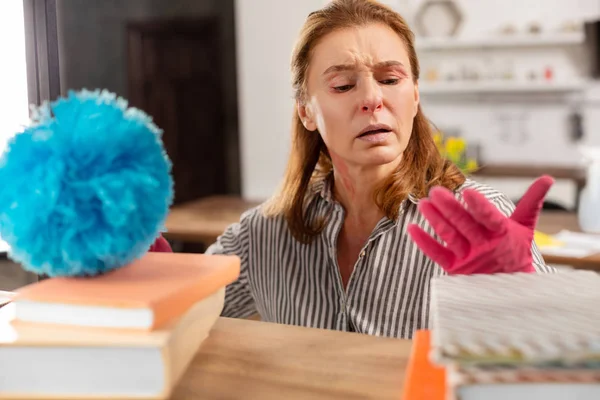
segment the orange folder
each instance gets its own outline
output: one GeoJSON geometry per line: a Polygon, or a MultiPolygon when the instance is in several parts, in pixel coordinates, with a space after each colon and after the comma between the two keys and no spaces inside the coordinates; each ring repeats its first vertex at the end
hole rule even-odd
{"type": "Polygon", "coordinates": [[[403,400],[444,400],[446,395],[446,378],[445,369],[432,364],[429,358],[430,350],[430,331],[426,330],[421,330],[416,332],[413,338],[413,344],[412,351],[407,368],[404,387],[403,400]]]}

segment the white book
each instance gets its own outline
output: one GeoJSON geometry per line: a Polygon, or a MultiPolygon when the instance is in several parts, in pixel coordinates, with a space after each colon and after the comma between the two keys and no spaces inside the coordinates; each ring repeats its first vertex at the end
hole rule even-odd
{"type": "Polygon", "coordinates": [[[462,364],[539,364],[558,362],[565,364],[584,363],[590,360],[600,360],[600,274],[591,271],[572,270],[558,273],[528,273],[442,276],[432,279],[431,287],[432,339],[432,350],[437,363],[456,362],[462,364]]]}
{"type": "Polygon", "coordinates": [[[594,272],[575,270],[549,274],[530,274],[526,273],[506,274],[446,276],[434,278],[431,283],[432,340],[431,347],[432,362],[445,366],[450,399],[467,400],[494,400],[498,399],[523,400],[600,400],[600,275],[594,272]]]}
{"type": "Polygon", "coordinates": [[[453,395],[455,399],[466,400],[502,400],[506,399],[515,400],[595,400],[600,399],[600,370],[571,370],[524,368],[507,369],[497,368],[460,370],[450,367],[446,372],[449,387],[454,389],[453,395]]]}
{"type": "Polygon", "coordinates": [[[559,384],[553,383],[544,383],[528,384],[517,383],[513,384],[486,384],[466,385],[457,388],[456,400],[461,400],[596,400],[600,399],[600,385],[596,383],[592,384],[563,383],[559,384]]]}
{"type": "Polygon", "coordinates": [[[71,327],[20,322],[11,323],[14,309],[12,303],[0,309],[0,398],[23,399],[142,399],[167,399],[223,310],[225,287],[212,295],[197,303],[178,319],[162,329],[148,332],[95,328],[71,327]]]}

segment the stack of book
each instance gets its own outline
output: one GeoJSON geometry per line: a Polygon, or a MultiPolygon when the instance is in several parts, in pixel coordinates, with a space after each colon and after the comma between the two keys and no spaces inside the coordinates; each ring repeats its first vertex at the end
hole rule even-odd
{"type": "Polygon", "coordinates": [[[420,352],[415,348],[407,376],[405,400],[427,399],[440,400],[509,399],[513,400],[530,399],[559,400],[568,399],[585,400],[600,399],[600,275],[590,271],[570,271],[553,274],[505,274],[439,277],[432,280],[431,316],[433,329],[429,332],[417,332],[415,346],[419,343],[420,352]],[[423,395],[424,390],[435,391],[437,398],[423,395]],[[428,381],[421,378],[426,372],[437,378],[428,381]],[[419,385],[419,381],[428,383],[419,385]]]}
{"type": "Polygon", "coordinates": [[[241,260],[234,256],[169,253],[149,253],[142,258],[125,267],[92,278],[51,278],[20,288],[11,302],[0,309],[0,398],[54,399],[111,398],[117,399],[140,398],[168,398],[174,386],[185,371],[222,311],[224,299],[225,286],[238,278],[241,260]]]}
{"type": "Polygon", "coordinates": [[[0,307],[4,306],[6,304],[10,303],[13,299],[15,295],[13,292],[1,291],[0,292],[0,307]]]}

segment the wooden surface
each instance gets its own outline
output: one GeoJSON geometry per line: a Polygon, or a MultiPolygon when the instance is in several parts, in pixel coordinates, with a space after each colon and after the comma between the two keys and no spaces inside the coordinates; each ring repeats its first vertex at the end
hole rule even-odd
{"type": "Polygon", "coordinates": [[[537,228],[541,232],[552,235],[557,233],[564,229],[578,232],[581,231],[578,221],[576,213],[556,211],[551,212],[542,212],[539,218],[537,228]]]}
{"type": "Polygon", "coordinates": [[[536,165],[515,165],[489,164],[480,167],[477,171],[473,173],[473,176],[498,177],[529,178],[536,178],[545,174],[550,175],[556,179],[566,179],[574,181],[578,187],[584,186],[586,181],[586,172],[585,168],[536,165]]]}
{"type": "Polygon", "coordinates": [[[384,399],[401,399],[405,371],[411,348],[411,341],[334,331],[281,325],[255,321],[220,318],[173,393],[172,400],[213,399],[384,399]]]}
{"type": "Polygon", "coordinates": [[[259,204],[259,202],[246,201],[234,196],[211,196],[173,207],[167,218],[166,225],[167,231],[164,235],[168,240],[173,240],[202,243],[207,246],[213,243],[220,234],[231,224],[239,221],[241,214],[246,210],[259,204]]]}
{"type": "MultiPolygon", "coordinates": [[[[218,196],[201,199],[176,207],[171,211],[166,224],[168,231],[165,235],[168,239],[203,243],[207,246],[213,243],[216,239],[229,225],[238,221],[242,212],[259,204],[258,202],[249,202],[236,197],[218,196]]],[[[537,229],[548,234],[554,234],[563,229],[574,231],[580,231],[576,213],[572,213],[556,211],[546,211],[541,214],[537,229]]],[[[600,254],[592,255],[584,258],[560,257],[544,253],[545,262],[552,264],[563,264],[570,265],[576,268],[596,270],[600,271],[600,254]]]]}

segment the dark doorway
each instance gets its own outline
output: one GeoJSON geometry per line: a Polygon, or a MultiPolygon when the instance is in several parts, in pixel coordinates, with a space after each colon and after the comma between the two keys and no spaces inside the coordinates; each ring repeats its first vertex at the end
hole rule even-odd
{"type": "Polygon", "coordinates": [[[173,176],[175,183],[175,204],[210,195],[232,193],[228,177],[238,174],[236,162],[229,162],[228,155],[232,147],[237,147],[237,140],[227,130],[227,115],[224,95],[225,91],[225,82],[219,24],[220,20],[216,17],[204,17],[192,19],[128,23],[127,29],[128,92],[130,104],[143,110],[152,116],[157,125],[163,130],[163,141],[167,152],[173,163],[173,176]]]}

